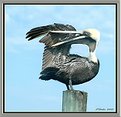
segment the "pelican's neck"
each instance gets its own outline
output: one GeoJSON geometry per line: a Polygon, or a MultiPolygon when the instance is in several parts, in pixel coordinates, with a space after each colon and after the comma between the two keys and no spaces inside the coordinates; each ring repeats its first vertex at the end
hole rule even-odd
{"type": "Polygon", "coordinates": [[[89,58],[88,56],[89,61],[91,61],[95,63],[99,62],[98,61],[94,50],[94,52],[91,52],[90,50],[89,54],[89,58]]]}

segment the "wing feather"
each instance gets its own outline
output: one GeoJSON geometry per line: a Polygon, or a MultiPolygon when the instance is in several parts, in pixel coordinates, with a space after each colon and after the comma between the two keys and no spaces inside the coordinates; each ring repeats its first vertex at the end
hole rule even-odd
{"type": "Polygon", "coordinates": [[[43,35],[46,34],[39,42],[43,43],[47,46],[51,46],[53,44],[57,43],[66,39],[70,36],[72,37],[76,34],[63,34],[65,33],[61,34],[57,34],[53,32],[52,34],[51,31],[76,31],[76,29],[72,26],[67,24],[67,25],[55,23],[53,25],[49,25],[38,27],[32,29],[28,32],[27,32],[26,36],[27,34],[26,38],[29,40],[31,40],[38,37],[43,35]]]}
{"type": "Polygon", "coordinates": [[[73,26],[69,25],[60,24],[54,23],[53,25],[49,25],[38,27],[31,29],[28,33],[27,31],[26,38],[29,40],[31,40],[35,38],[40,36],[45,35],[39,42],[44,43],[46,45],[44,49],[43,58],[42,69],[44,69],[50,65],[51,65],[54,55],[55,56],[60,52],[64,54],[68,54],[69,52],[69,48],[70,50],[71,45],[65,45],[57,47],[53,47],[55,48],[51,47],[51,46],[59,42],[61,42],[68,39],[69,37],[73,37],[77,34],[73,33],[75,34],[68,33],[64,34],[65,33],[61,34],[55,33],[51,33],[51,31],[76,31],[76,30],[73,26]]]}
{"type": "Polygon", "coordinates": [[[42,69],[44,69],[51,64],[53,56],[52,49],[53,48],[48,48],[46,45],[44,49],[43,58],[42,69]]]}

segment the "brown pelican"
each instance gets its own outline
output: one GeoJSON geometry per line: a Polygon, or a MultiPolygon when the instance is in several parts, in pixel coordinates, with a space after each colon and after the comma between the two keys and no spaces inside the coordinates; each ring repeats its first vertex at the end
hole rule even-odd
{"type": "Polygon", "coordinates": [[[45,45],[43,56],[43,61],[42,70],[41,74],[40,79],[44,80],[48,80],[53,79],[61,82],[65,84],[66,84],[68,91],[69,89],[73,90],[73,89],[72,85],[76,85],[81,84],[90,80],[94,78],[97,74],[99,70],[99,60],[97,59],[95,51],[100,38],[100,32],[95,29],[89,29],[81,31],[76,31],[76,30],[73,26],[69,25],[60,24],[54,23],[55,24],[43,26],[31,29],[27,34],[26,38],[28,38],[28,40],[31,40],[39,36],[45,35],[44,36],[39,42],[44,43],[45,45]],[[89,48],[89,57],[84,57],[77,55],[68,53],[71,47],[72,44],[84,44],[88,46],[89,48]]]}

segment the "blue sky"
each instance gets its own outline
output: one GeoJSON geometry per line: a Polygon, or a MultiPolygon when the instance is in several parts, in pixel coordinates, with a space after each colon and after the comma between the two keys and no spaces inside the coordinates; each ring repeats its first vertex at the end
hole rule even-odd
{"type": "MultiPolygon", "coordinates": [[[[103,112],[95,109],[100,108],[113,108],[112,112],[115,111],[115,79],[116,81],[115,72],[115,27],[115,6],[113,5],[53,5],[5,5],[5,49],[6,47],[5,56],[5,85],[6,89],[5,94],[6,95],[5,100],[5,111],[10,112],[61,112],[62,108],[62,91],[66,90],[66,86],[59,82],[53,80],[47,81],[43,81],[38,79],[41,71],[42,59],[44,45],[38,42],[40,38],[28,42],[25,38],[27,30],[28,32],[32,28],[44,25],[56,23],[70,24],[74,26],[77,30],[81,30],[89,28],[95,28],[99,30],[101,34],[101,38],[97,49],[96,54],[100,61],[100,70],[97,76],[92,80],[86,83],[80,85],[74,86],[74,89],[83,91],[88,92],[88,99],[87,112],[103,112]]],[[[78,54],[84,56],[88,56],[88,50],[86,46],[78,45],[73,45],[70,52],[78,54]]],[[[105,110],[109,113],[110,111],[105,110]]]]}

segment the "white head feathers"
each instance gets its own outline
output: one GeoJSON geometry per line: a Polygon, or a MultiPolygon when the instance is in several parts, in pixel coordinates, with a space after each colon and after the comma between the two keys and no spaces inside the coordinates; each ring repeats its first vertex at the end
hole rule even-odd
{"type": "Polygon", "coordinates": [[[86,34],[87,32],[87,35],[93,39],[97,42],[99,42],[100,38],[100,32],[96,29],[86,29],[82,32],[86,34]]]}

